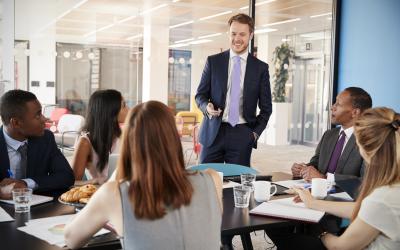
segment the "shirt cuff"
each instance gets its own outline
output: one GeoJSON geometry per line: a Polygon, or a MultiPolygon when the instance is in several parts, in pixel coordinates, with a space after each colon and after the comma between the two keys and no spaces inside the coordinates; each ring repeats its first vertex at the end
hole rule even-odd
{"type": "Polygon", "coordinates": [[[21,179],[26,182],[28,188],[30,188],[34,190],[38,188],[38,187],[37,183],[33,180],[29,178],[25,178],[27,179],[21,179]]]}

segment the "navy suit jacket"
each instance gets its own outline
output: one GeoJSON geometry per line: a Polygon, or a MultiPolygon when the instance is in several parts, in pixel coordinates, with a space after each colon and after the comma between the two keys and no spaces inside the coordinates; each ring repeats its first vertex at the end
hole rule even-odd
{"type": "MultiPolygon", "coordinates": [[[[66,189],[74,184],[74,177],[73,172],[69,164],[61,152],[56,145],[53,133],[48,130],[45,130],[44,135],[39,137],[33,137],[28,139],[28,146],[27,159],[28,163],[27,170],[27,177],[33,180],[38,184],[38,188],[36,191],[42,192],[43,191],[48,191],[66,189]]],[[[0,129],[0,181],[5,178],[8,178],[8,171],[10,164],[9,155],[8,157],[7,147],[3,132],[3,126],[0,129]]]]}
{"type": "MultiPolygon", "coordinates": [[[[219,108],[224,112],[227,92],[227,87],[230,50],[221,53],[214,55],[208,57],[195,98],[197,105],[201,109],[205,116],[200,130],[199,139],[200,143],[208,147],[214,142],[222,121],[222,114],[218,117],[208,118],[207,114],[206,107],[209,102],[213,103],[215,110],[219,108]]],[[[268,69],[268,65],[250,54],[248,54],[243,87],[243,116],[250,128],[260,136],[267,124],[272,111],[271,95],[268,69]],[[257,103],[260,110],[259,115],[256,115],[257,109],[257,103]]],[[[255,142],[254,147],[257,147],[255,142]]]]}

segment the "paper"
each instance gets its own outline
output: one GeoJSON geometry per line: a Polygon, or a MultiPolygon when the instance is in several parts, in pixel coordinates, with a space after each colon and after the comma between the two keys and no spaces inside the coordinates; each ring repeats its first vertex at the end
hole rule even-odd
{"type": "MultiPolygon", "coordinates": [[[[65,225],[71,221],[75,214],[65,215],[45,218],[32,220],[26,223],[26,226],[17,228],[20,230],[28,234],[32,235],[49,243],[49,244],[56,245],[62,247],[66,245],[64,239],[64,229],[65,225]]],[[[94,235],[96,236],[108,233],[109,231],[105,229],[102,229],[94,235]]]]}
{"type": "Polygon", "coordinates": [[[334,197],[340,199],[348,201],[353,201],[353,199],[348,193],[344,192],[338,192],[340,193],[329,194],[330,197],[334,197]]]}
{"type": "Polygon", "coordinates": [[[14,220],[4,209],[0,207],[0,222],[14,221],[12,220],[14,220]]]}
{"type": "Polygon", "coordinates": [[[268,216],[288,219],[304,221],[318,223],[325,213],[321,211],[313,210],[305,207],[303,203],[294,203],[292,198],[287,198],[285,199],[281,199],[273,200],[268,202],[264,202],[250,211],[250,214],[264,215],[268,216]]]}
{"type": "MultiPolygon", "coordinates": [[[[40,204],[54,200],[53,199],[53,197],[45,196],[41,195],[37,195],[33,194],[32,196],[32,200],[30,202],[30,206],[34,206],[40,204]]],[[[12,200],[4,200],[0,199],[0,201],[6,203],[14,205],[14,201],[12,200]]]]}
{"type": "Polygon", "coordinates": [[[310,186],[310,183],[306,182],[304,179],[300,179],[298,180],[292,180],[280,181],[274,182],[272,183],[277,184],[279,185],[287,188],[291,188],[295,186],[296,187],[302,187],[306,188],[310,186]]]}
{"type": "Polygon", "coordinates": [[[236,182],[228,181],[229,182],[224,182],[223,185],[224,190],[226,188],[231,188],[236,186],[240,186],[241,184],[236,182]]]}

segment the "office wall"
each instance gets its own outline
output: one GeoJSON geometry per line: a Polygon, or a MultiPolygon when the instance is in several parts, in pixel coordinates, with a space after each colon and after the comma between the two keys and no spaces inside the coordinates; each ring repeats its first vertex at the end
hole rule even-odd
{"type": "Polygon", "coordinates": [[[400,26],[400,1],[396,0],[342,0],[341,24],[339,58],[339,67],[338,92],[349,86],[358,86],[363,88],[371,94],[374,106],[388,106],[400,113],[400,26]]]}

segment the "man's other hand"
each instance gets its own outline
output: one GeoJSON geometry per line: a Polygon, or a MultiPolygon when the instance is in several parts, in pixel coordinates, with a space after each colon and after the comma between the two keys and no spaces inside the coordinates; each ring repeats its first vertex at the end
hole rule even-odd
{"type": "Polygon", "coordinates": [[[307,166],[301,171],[301,175],[304,180],[308,182],[310,182],[312,178],[325,178],[325,176],[318,171],[314,166],[307,166]]]}
{"type": "Polygon", "coordinates": [[[302,177],[301,172],[301,171],[306,167],[308,166],[304,163],[294,163],[291,168],[292,173],[293,177],[302,177]]]}
{"type": "Polygon", "coordinates": [[[220,108],[217,110],[214,109],[214,105],[210,102],[211,103],[208,103],[207,107],[206,107],[208,115],[212,116],[216,116],[216,117],[220,116],[220,115],[222,111],[220,108]]]}

